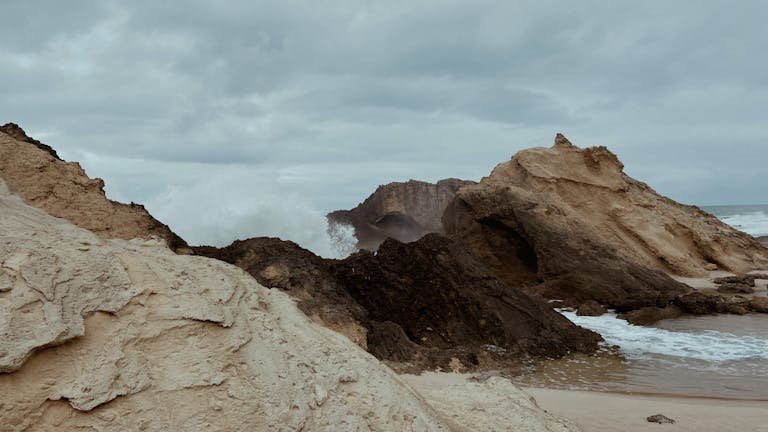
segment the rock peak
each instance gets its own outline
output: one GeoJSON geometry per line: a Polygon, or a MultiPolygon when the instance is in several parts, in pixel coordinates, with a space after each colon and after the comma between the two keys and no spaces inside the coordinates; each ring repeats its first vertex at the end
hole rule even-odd
{"type": "Polygon", "coordinates": [[[554,142],[554,147],[576,147],[561,133],[557,133],[554,142]]]}
{"type": "Polygon", "coordinates": [[[32,144],[51,155],[56,159],[61,160],[61,159],[53,148],[27,135],[25,131],[16,123],[7,123],[4,125],[0,126],[0,132],[7,134],[9,136],[15,140],[32,144]]]}

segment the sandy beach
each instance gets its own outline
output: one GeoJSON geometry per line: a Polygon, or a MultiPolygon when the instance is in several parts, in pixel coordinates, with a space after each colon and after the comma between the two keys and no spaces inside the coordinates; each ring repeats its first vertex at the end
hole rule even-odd
{"type": "Polygon", "coordinates": [[[768,431],[768,402],[697,398],[623,394],[581,391],[526,388],[525,390],[535,398],[542,409],[577,423],[587,432],[620,431],[630,432],[651,431],[728,431],[751,432],[768,431]],[[677,421],[675,424],[657,424],[647,422],[646,417],[660,413],[677,421]]]}

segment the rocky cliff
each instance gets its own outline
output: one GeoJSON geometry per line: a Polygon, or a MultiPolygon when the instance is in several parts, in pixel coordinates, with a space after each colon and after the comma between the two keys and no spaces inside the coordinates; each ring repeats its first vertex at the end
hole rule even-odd
{"type": "Polygon", "coordinates": [[[668,278],[667,273],[696,276],[714,267],[739,273],[756,268],[768,268],[768,250],[751,237],[732,228],[697,208],[680,204],[658,194],[648,186],[627,176],[619,159],[604,147],[578,148],[559,134],[553,147],[523,150],[497,167],[477,185],[462,188],[442,216],[447,235],[466,245],[502,279],[511,285],[527,286],[547,298],[565,299],[575,304],[590,299],[624,311],[645,306],[664,306],[688,288],[668,278]]]}
{"type": "Polygon", "coordinates": [[[491,382],[486,394],[471,393],[472,383],[452,387],[452,394],[463,394],[460,403],[440,395],[427,395],[439,404],[440,412],[385,367],[342,336],[311,323],[282,291],[265,289],[242,270],[217,260],[174,254],[158,240],[107,240],[27,205],[0,183],[0,398],[0,424],[4,431],[90,430],[109,431],[139,430],[150,431],[310,430],[315,431],[361,430],[444,431],[494,430],[518,423],[533,431],[565,431],[577,429],[541,411],[508,382],[491,382]],[[503,399],[498,410],[480,412],[486,399],[503,391],[506,385],[513,396],[503,399]]]}
{"type": "Polygon", "coordinates": [[[403,242],[414,241],[428,233],[443,233],[441,218],[444,210],[460,188],[476,183],[469,181],[454,179],[443,179],[435,184],[412,180],[405,182],[396,182],[381,186],[369,197],[352,210],[340,210],[328,214],[329,223],[353,225],[359,249],[375,250],[387,238],[393,238],[403,242]]]}
{"type": "Polygon", "coordinates": [[[12,122],[0,127],[0,176],[4,179],[11,190],[22,196],[27,203],[43,210],[54,216],[66,219],[105,238],[118,238],[123,239],[160,237],[174,250],[186,250],[187,244],[166,226],[150,215],[143,206],[131,203],[129,205],[110,200],[105,196],[103,180],[99,179],[90,179],[78,163],[66,162],[61,160],[52,148],[27,136],[22,129],[12,122]]]}

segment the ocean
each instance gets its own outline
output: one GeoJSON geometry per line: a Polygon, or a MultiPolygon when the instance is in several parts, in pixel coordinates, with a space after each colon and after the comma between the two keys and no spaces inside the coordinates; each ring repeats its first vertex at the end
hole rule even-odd
{"type": "Polygon", "coordinates": [[[768,205],[744,205],[742,206],[702,206],[701,208],[706,211],[713,214],[726,223],[740,230],[757,237],[762,236],[768,236],[768,205]]]}
{"type": "MultiPolygon", "coordinates": [[[[768,400],[768,314],[695,316],[664,320],[653,326],[646,327],[632,325],[610,313],[597,317],[581,317],[570,311],[560,311],[563,315],[576,324],[601,334],[609,346],[618,346],[618,352],[608,350],[593,356],[578,355],[535,363],[528,372],[516,378],[520,384],[527,386],[636,393],[667,394],[717,398],[768,400]]],[[[768,236],[768,205],[710,206],[702,208],[735,228],[757,237],[768,236]]],[[[755,295],[768,295],[763,283],[755,295]]]]}

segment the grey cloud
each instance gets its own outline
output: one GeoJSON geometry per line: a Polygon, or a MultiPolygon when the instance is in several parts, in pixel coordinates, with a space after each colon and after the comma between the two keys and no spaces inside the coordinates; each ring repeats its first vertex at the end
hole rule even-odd
{"type": "MultiPolygon", "coordinates": [[[[226,3],[199,0],[188,2],[117,2],[0,1],[5,24],[0,30],[0,119],[17,122],[73,159],[83,158],[89,172],[105,177],[111,194],[130,201],[145,202],[180,231],[211,232],[194,213],[176,212],[160,205],[165,200],[183,209],[193,193],[214,194],[196,182],[262,184],[246,197],[229,194],[216,198],[221,208],[233,208],[238,200],[286,195],[317,213],[356,204],[379,183],[414,178],[433,180],[450,175],[477,179],[521,147],[549,144],[555,132],[563,131],[578,145],[608,145],[623,158],[629,172],[679,200],[703,203],[768,202],[763,180],[768,152],[763,116],[768,106],[765,53],[768,49],[768,31],[763,22],[768,6],[759,0],[728,4],[718,1],[642,2],[436,1],[235,1],[226,3]]],[[[290,212],[290,206],[276,206],[280,212],[290,212]]]]}

